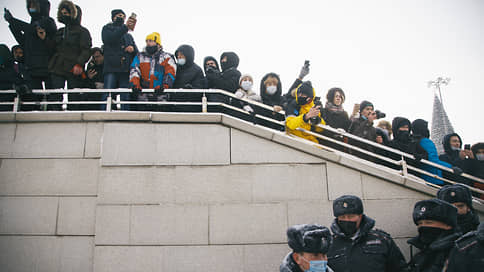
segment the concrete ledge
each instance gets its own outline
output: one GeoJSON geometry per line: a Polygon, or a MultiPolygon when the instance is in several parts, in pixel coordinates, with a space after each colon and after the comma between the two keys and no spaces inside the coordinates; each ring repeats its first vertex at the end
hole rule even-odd
{"type": "Polygon", "coordinates": [[[91,122],[87,123],[85,143],[84,154],[84,158],[101,158],[101,148],[104,131],[104,123],[98,122],[91,122]]]}
{"type": "Polygon", "coordinates": [[[13,149],[13,144],[16,132],[17,125],[16,124],[6,123],[0,123],[0,158],[7,158],[11,156],[13,149]]]}
{"type": "Polygon", "coordinates": [[[286,236],[287,224],[287,208],[285,204],[253,204],[249,205],[222,205],[210,206],[210,244],[235,244],[266,243],[283,243],[287,242],[286,236]]]}
{"type": "Polygon", "coordinates": [[[36,198],[26,197],[0,197],[0,234],[11,234],[50,235],[54,235],[56,231],[58,202],[58,198],[34,197],[36,198]]]}
{"type": "Polygon", "coordinates": [[[95,245],[123,244],[125,245],[129,244],[130,228],[130,206],[97,206],[96,212],[95,231],[95,245]]]}
{"type": "Polygon", "coordinates": [[[224,114],[223,116],[222,114],[222,124],[223,124],[232,128],[235,128],[246,132],[255,135],[269,140],[273,138],[273,133],[275,133],[275,131],[262,126],[253,125],[253,124],[224,114]]]}
{"type": "Polygon", "coordinates": [[[151,112],[129,112],[125,111],[109,112],[100,111],[98,112],[83,112],[82,117],[82,121],[150,121],[151,117],[151,112]]]}
{"type": "Polygon", "coordinates": [[[86,272],[93,271],[93,260],[94,246],[92,237],[67,237],[45,236],[0,236],[0,266],[3,271],[13,272],[36,271],[53,271],[86,272]]]}
{"type": "Polygon", "coordinates": [[[334,161],[338,161],[340,156],[337,153],[330,151],[320,149],[316,144],[312,145],[309,141],[294,136],[290,136],[283,132],[275,132],[272,141],[276,142],[301,151],[318,157],[325,160],[334,161]]]}
{"type": "Polygon", "coordinates": [[[50,122],[54,121],[69,122],[81,121],[83,112],[62,112],[64,111],[55,112],[20,112],[16,113],[15,120],[19,122],[50,122]]]}
{"type": "Polygon", "coordinates": [[[221,123],[222,119],[222,114],[218,113],[202,113],[204,114],[198,113],[159,113],[153,112],[155,113],[151,113],[151,122],[165,122],[174,123],[178,122],[185,123],[221,123]]]}
{"type": "MultiPolygon", "coordinates": [[[[391,181],[383,180],[379,178],[362,173],[361,175],[362,179],[363,195],[364,199],[424,199],[429,197],[425,194],[419,193],[405,187],[402,181],[401,185],[393,183],[391,181]]],[[[403,176],[400,176],[401,180],[404,180],[403,176]]],[[[399,182],[398,178],[396,182],[399,182]]]]}
{"type": "Polygon", "coordinates": [[[0,194],[13,196],[18,195],[33,195],[42,196],[61,195],[66,196],[85,195],[97,195],[99,160],[83,159],[3,159],[0,168],[0,194]]]}
{"type": "Polygon", "coordinates": [[[15,113],[1,112],[0,113],[0,122],[11,122],[15,121],[15,113]]]}

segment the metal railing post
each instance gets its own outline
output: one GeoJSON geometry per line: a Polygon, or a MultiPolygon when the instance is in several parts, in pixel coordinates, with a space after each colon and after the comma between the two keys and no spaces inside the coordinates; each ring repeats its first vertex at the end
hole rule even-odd
{"type": "Polygon", "coordinates": [[[20,107],[20,100],[18,94],[14,99],[13,110],[13,112],[17,113],[20,107]]]}
{"type": "Polygon", "coordinates": [[[109,93],[109,95],[107,97],[106,106],[106,110],[107,112],[111,112],[112,104],[112,100],[111,93],[109,93]]]}
{"type": "Polygon", "coordinates": [[[62,108],[65,111],[67,111],[68,101],[68,95],[67,93],[63,93],[62,108]]]}
{"type": "Polygon", "coordinates": [[[116,97],[116,109],[119,110],[121,109],[121,103],[120,105],[121,100],[120,98],[120,94],[117,94],[116,97]]]}
{"type": "Polygon", "coordinates": [[[408,175],[408,167],[406,161],[405,161],[403,156],[402,155],[402,160],[400,161],[402,168],[402,175],[405,177],[409,176],[408,175]]]}

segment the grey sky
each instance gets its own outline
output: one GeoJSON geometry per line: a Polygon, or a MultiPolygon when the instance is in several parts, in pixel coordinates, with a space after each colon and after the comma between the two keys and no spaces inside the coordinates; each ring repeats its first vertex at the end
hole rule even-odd
{"type": "MultiPolygon", "coordinates": [[[[212,55],[218,59],[223,51],[235,51],[240,57],[239,71],[253,75],[256,81],[255,90],[259,91],[259,80],[266,72],[276,72],[281,76],[284,92],[291,85],[305,59],[311,60],[311,73],[305,78],[312,81],[318,95],[324,98],[327,90],[332,87],[342,87],[346,94],[345,108],[350,113],[353,105],[365,99],[373,102],[376,108],[388,113],[386,120],[390,121],[396,116],[403,116],[412,120],[422,118],[431,121],[433,93],[425,84],[439,76],[451,77],[450,85],[443,88],[443,100],[445,108],[456,131],[462,136],[464,143],[473,143],[484,140],[484,116],[481,112],[484,95],[483,89],[484,83],[484,0],[420,0],[288,1],[257,1],[251,0],[234,2],[218,0],[169,2],[140,0],[136,1],[91,1],[73,1],[83,9],[83,25],[90,30],[94,46],[101,46],[101,27],[110,21],[110,11],[114,8],[122,8],[128,15],[132,12],[138,13],[138,22],[133,35],[139,47],[144,47],[146,35],[154,31],[160,32],[165,51],[173,53],[180,44],[190,44],[195,48],[196,62],[200,65],[205,56],[212,55]]],[[[21,19],[29,20],[24,1],[0,0],[0,7],[8,7],[14,16],[21,19]]],[[[16,44],[3,18],[0,24],[0,32],[3,42],[10,46],[16,44]]],[[[60,1],[51,1],[51,17],[56,18],[57,6],[60,1]]],[[[64,26],[57,22],[58,27],[64,26]]]]}

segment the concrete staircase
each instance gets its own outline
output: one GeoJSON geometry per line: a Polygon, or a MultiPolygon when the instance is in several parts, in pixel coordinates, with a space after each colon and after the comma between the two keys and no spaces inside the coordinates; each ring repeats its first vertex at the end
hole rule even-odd
{"type": "MultiPolygon", "coordinates": [[[[0,271],[118,271],[278,271],[279,264],[288,251],[285,230],[293,224],[316,223],[329,226],[333,219],[331,201],[343,194],[356,194],[364,200],[365,213],[376,220],[378,227],[390,233],[408,258],[406,240],[417,232],[410,216],[414,202],[434,196],[437,190],[423,184],[418,178],[401,176],[398,172],[347,155],[324,150],[281,132],[254,125],[222,114],[207,113],[81,112],[0,113],[0,271]]],[[[484,209],[480,203],[475,204],[482,217],[484,209]]]]}

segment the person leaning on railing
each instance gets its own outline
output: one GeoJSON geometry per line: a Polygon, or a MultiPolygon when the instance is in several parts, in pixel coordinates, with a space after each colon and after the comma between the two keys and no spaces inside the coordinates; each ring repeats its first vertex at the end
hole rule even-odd
{"type": "Polygon", "coordinates": [[[286,114],[286,129],[287,133],[291,134],[307,139],[316,143],[319,143],[316,137],[304,132],[296,130],[297,128],[301,128],[321,133],[323,129],[317,126],[319,124],[325,125],[325,121],[321,118],[320,107],[315,105],[313,101],[315,96],[315,92],[310,81],[305,81],[298,86],[295,90],[295,99],[291,101],[287,107],[286,114]]]}

